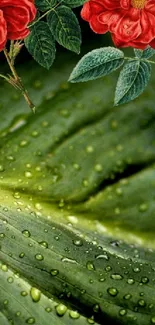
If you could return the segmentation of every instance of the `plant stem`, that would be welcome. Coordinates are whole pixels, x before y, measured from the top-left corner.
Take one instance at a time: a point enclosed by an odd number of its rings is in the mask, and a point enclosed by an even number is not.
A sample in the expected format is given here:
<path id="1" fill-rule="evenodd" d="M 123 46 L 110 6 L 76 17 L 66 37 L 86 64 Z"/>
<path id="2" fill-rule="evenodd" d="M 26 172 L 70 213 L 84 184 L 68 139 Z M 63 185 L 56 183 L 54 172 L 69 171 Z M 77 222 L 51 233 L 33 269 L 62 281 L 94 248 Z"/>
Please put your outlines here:
<path id="1" fill-rule="evenodd" d="M 61 3 L 62 1 L 63 3 L 63 0 L 58 3 L 52 8 L 47 11 L 41 16 L 31 24 L 27 27 L 32 27 L 33 26 L 48 14 L 52 11 L 54 11 Z"/>
<path id="2" fill-rule="evenodd" d="M 152 61 L 144 58 L 132 57 L 124 57 L 125 60 L 132 61 L 134 60 L 141 61 L 153 64 L 155 64 L 155 61 Z"/>
<path id="3" fill-rule="evenodd" d="M 35 107 L 31 100 L 30 99 L 28 95 L 28 93 L 23 84 L 20 78 L 17 73 L 15 68 L 9 56 L 6 47 L 3 51 L 5 55 L 6 59 L 11 71 L 14 78 L 12 80 L 15 86 L 17 86 L 17 87 L 22 93 L 26 101 L 33 112 L 35 112 Z M 10 79 L 10 82 L 11 84 L 11 78 L 9 79 L 7 81 L 9 82 Z"/>

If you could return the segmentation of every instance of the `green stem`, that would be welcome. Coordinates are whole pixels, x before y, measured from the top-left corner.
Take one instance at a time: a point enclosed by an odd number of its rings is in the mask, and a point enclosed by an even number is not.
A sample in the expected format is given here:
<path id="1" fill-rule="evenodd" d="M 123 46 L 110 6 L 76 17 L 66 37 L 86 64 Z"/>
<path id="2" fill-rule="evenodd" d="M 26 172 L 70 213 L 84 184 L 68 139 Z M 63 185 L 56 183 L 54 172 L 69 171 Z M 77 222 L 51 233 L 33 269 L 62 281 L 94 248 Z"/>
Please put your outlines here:
<path id="1" fill-rule="evenodd" d="M 153 64 L 155 64 L 155 61 L 153 61 L 146 59 L 134 57 L 124 57 L 125 60 L 132 61 L 134 60 L 141 61 Z"/>
<path id="2" fill-rule="evenodd" d="M 23 84 L 15 69 L 15 68 L 10 58 L 6 48 L 3 51 L 5 55 L 6 59 L 11 71 L 14 78 L 12 80 L 12 86 L 13 84 L 15 88 L 16 86 L 22 93 L 25 99 L 29 106 L 32 110 L 34 113 L 35 111 L 35 107 L 31 100 L 30 99 L 28 95 L 28 93 Z M 6 76 L 5 78 L 10 84 L 11 82 L 11 77 L 9 80 Z M 4 77 L 3 74 L 2 76 Z"/>
<path id="3" fill-rule="evenodd" d="M 63 3 L 63 0 L 61 1 L 54 6 L 54 7 L 50 9 L 41 16 L 31 24 L 27 27 L 32 27 L 33 26 L 41 20 L 43 19 L 41 18 L 43 18 L 48 14 L 56 9 L 61 3 L 62 1 Z"/>

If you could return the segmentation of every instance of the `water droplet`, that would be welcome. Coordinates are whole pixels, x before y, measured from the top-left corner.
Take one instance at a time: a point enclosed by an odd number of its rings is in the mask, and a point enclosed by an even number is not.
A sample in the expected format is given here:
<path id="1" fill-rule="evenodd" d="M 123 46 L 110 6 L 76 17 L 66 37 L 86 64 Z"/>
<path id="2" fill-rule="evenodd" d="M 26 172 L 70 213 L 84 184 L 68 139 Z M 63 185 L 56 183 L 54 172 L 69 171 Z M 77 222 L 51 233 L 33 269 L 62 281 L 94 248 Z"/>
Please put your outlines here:
<path id="1" fill-rule="evenodd" d="M 4 233 L 0 233 L 0 237 L 1 239 L 5 238 L 5 234 Z"/>
<path id="2" fill-rule="evenodd" d="M 36 254 L 35 256 L 36 260 L 41 261 L 44 259 L 43 255 L 39 254 Z"/>
<path id="3" fill-rule="evenodd" d="M 76 163 L 73 164 L 74 169 L 79 170 L 80 170 L 80 165 Z"/>
<path id="4" fill-rule="evenodd" d="M 139 206 L 139 210 L 140 212 L 144 212 L 147 211 L 148 207 L 148 205 L 144 203 Z"/>
<path id="5" fill-rule="evenodd" d="M 4 172 L 5 169 L 4 169 L 3 165 L 0 165 L 0 172 Z"/>
<path id="6" fill-rule="evenodd" d="M 77 311 L 71 311 L 70 310 L 69 315 L 72 319 L 77 319 L 81 316 L 80 315 Z"/>
<path id="7" fill-rule="evenodd" d="M 95 313 L 99 312 L 99 308 L 100 308 L 98 304 L 96 304 L 93 306 L 93 310 Z"/>
<path id="8" fill-rule="evenodd" d="M 35 318 L 31 317 L 27 319 L 26 322 L 28 324 L 35 324 Z"/>
<path id="9" fill-rule="evenodd" d="M 67 310 L 67 307 L 65 305 L 61 304 L 60 303 L 57 307 L 56 305 L 56 311 L 57 315 L 61 317 L 65 315 L 64 314 L 66 313 Z"/>
<path id="10" fill-rule="evenodd" d="M 30 237 L 31 235 L 32 234 L 28 231 L 30 230 L 23 230 L 22 233 L 25 237 Z"/>
<path id="11" fill-rule="evenodd" d="M 21 314 L 21 312 L 19 311 L 18 312 L 17 310 L 16 315 L 18 318 Z"/>
<path id="12" fill-rule="evenodd" d="M 54 276 L 58 275 L 59 273 L 60 272 L 56 269 L 52 269 L 50 272 L 51 275 Z"/>
<path id="13" fill-rule="evenodd" d="M 46 241 L 42 241 L 38 243 L 40 244 L 40 245 L 45 248 L 48 248 L 48 243 Z"/>
<path id="14" fill-rule="evenodd" d="M 145 284 L 149 282 L 149 279 L 146 277 L 142 277 L 141 281 L 144 285 Z"/>
<path id="15" fill-rule="evenodd" d="M 120 316 L 123 316 L 127 314 L 127 311 L 125 309 L 121 309 L 119 312 Z"/>
<path id="16" fill-rule="evenodd" d="M 94 150 L 93 146 L 87 146 L 86 149 L 87 153 L 92 153 Z"/>
<path id="17" fill-rule="evenodd" d="M 34 287 L 32 287 L 30 291 L 30 293 L 31 297 L 34 302 L 38 302 L 40 300 L 41 296 L 41 291 L 38 289 Z"/>
<path id="18" fill-rule="evenodd" d="M 135 283 L 134 279 L 131 278 L 127 280 L 127 283 L 132 285 L 133 284 Z"/>
<path id="19" fill-rule="evenodd" d="M 88 187 L 89 183 L 87 179 L 84 179 L 82 183 L 84 187 Z"/>
<path id="20" fill-rule="evenodd" d="M 15 200 L 16 199 L 20 199 L 21 196 L 20 196 L 19 192 L 15 192 L 14 195 Z"/>
<path id="21" fill-rule="evenodd" d="M 25 291 L 21 291 L 21 296 L 25 297 L 26 296 L 29 294 Z"/>
<path id="22" fill-rule="evenodd" d="M 88 323 L 92 325 L 93 324 L 95 324 L 94 318 L 92 317 L 87 319 Z"/>
<path id="23" fill-rule="evenodd" d="M 94 265 L 91 261 L 88 261 L 86 265 L 87 269 L 90 271 L 91 271 L 95 270 L 95 266 Z"/>
<path id="24" fill-rule="evenodd" d="M 14 157 L 10 155 L 10 156 L 5 157 L 8 159 L 6 160 L 13 161 L 16 159 Z"/>
<path id="25" fill-rule="evenodd" d="M 146 304 L 144 300 L 142 299 L 141 298 L 138 302 L 138 305 L 142 307 L 144 307 Z"/>
<path id="26" fill-rule="evenodd" d="M 101 259 L 109 260 L 109 258 L 106 252 L 105 254 L 101 254 L 94 257 L 98 260 L 99 259 Z"/>
<path id="27" fill-rule="evenodd" d="M 7 280 L 8 283 L 13 283 L 14 281 L 13 277 L 8 277 Z"/>
<path id="28" fill-rule="evenodd" d="M 121 188 L 117 188 L 116 190 L 116 194 L 119 196 L 121 196 L 123 194 L 123 190 Z"/>
<path id="29" fill-rule="evenodd" d="M 64 258 L 61 259 L 62 262 L 68 263 L 77 264 L 77 261 L 76 260 L 64 257 Z"/>
<path id="30" fill-rule="evenodd" d="M 8 269 L 7 265 L 3 264 L 2 265 L 1 267 L 2 271 L 7 272 L 8 270 Z"/>
<path id="31" fill-rule="evenodd" d="M 135 273 L 139 273 L 141 271 L 138 267 L 134 267 L 136 268 L 133 268 L 133 270 Z"/>
<path id="32" fill-rule="evenodd" d="M 96 172 L 100 172 L 104 169 L 103 168 L 101 164 L 96 164 L 94 167 L 94 168 Z"/>
<path id="33" fill-rule="evenodd" d="M 32 173 L 30 171 L 26 171 L 25 173 L 25 177 L 28 178 L 32 178 Z"/>
<path id="34" fill-rule="evenodd" d="M 81 239 L 76 239 L 72 241 L 74 242 L 72 243 L 76 246 L 80 246 L 79 247 L 83 245 L 83 243 Z"/>
<path id="35" fill-rule="evenodd" d="M 105 269 L 108 273 L 109 272 L 112 270 L 112 267 L 108 265 Z"/>
<path id="36" fill-rule="evenodd" d="M 131 294 L 126 294 L 124 297 L 125 300 L 128 300 L 132 298 Z"/>
<path id="37" fill-rule="evenodd" d="M 37 137 L 39 134 L 39 132 L 35 130 L 30 134 L 34 137 Z"/>
<path id="38" fill-rule="evenodd" d="M 49 313 L 53 310 L 49 307 L 46 307 L 45 310 L 45 311 Z"/>
<path id="39" fill-rule="evenodd" d="M 24 251 L 23 253 L 22 251 L 19 255 L 20 258 L 23 258 L 25 255 Z"/>
<path id="40" fill-rule="evenodd" d="M 8 300 L 6 298 L 3 302 L 4 305 L 7 305 L 8 304 Z"/>
<path id="41" fill-rule="evenodd" d="M 25 147 L 28 143 L 28 141 L 24 140 L 20 142 L 20 146 L 23 147 Z"/>
<path id="42" fill-rule="evenodd" d="M 117 296 L 118 292 L 119 291 L 115 288 L 108 288 L 107 292 L 112 296 L 115 296 L 113 297 Z"/>
<path id="43" fill-rule="evenodd" d="M 112 274 L 111 277 L 112 279 L 117 280 L 122 280 L 123 278 L 124 277 L 119 274 Z"/>
<path id="44" fill-rule="evenodd" d="M 114 211 L 116 215 L 119 215 L 121 211 L 120 212 L 120 208 L 116 207 Z"/>

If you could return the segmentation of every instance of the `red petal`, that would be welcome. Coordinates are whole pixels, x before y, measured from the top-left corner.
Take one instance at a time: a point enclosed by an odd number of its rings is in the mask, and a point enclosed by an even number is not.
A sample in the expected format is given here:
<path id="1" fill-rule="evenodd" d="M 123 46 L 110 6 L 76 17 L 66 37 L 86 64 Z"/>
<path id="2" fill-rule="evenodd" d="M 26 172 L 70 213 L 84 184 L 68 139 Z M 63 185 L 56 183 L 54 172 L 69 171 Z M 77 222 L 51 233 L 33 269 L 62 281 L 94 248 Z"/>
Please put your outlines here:
<path id="1" fill-rule="evenodd" d="M 93 15 L 90 21 L 90 25 L 93 31 L 99 34 L 103 34 L 107 32 L 108 32 L 108 25 L 104 24 L 99 21 L 98 16 L 94 15 L 94 17 Z"/>

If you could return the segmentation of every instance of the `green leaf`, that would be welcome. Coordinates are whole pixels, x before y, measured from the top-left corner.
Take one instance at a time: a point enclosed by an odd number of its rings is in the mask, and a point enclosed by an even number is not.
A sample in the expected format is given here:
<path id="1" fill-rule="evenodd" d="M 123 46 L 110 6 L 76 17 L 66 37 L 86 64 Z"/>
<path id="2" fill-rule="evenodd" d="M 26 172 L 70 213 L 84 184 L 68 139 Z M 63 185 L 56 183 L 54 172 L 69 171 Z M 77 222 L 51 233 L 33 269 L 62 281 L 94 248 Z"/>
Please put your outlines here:
<path id="1" fill-rule="evenodd" d="M 81 84 L 67 84 L 65 81 L 75 62 L 68 53 L 61 53 L 53 69 L 45 74 L 43 68 L 31 62 L 19 68 L 19 74 L 24 76 L 25 84 L 38 102 L 38 110 L 34 116 L 22 106 L 24 102 L 20 97 L 13 95 L 14 91 L 1 82 L 0 169 L 0 324 L 5 325 L 13 324 L 18 325 L 30 324 L 43 325 L 82 325 L 93 324 L 150 325 L 154 323 L 155 309 L 154 281 L 155 273 L 154 204 L 155 172 L 154 165 L 155 161 L 154 138 L 155 120 L 154 99 L 151 89 L 148 89 L 147 98 L 143 96 L 134 104 L 123 107 L 113 108 L 109 101 L 116 76 L 108 76 L 102 92 L 102 80 Z"/>
<path id="2" fill-rule="evenodd" d="M 107 75 L 119 68 L 124 62 L 124 53 L 121 51 L 112 47 L 104 47 L 106 48 L 102 48 L 94 50 L 88 53 L 81 59 L 73 70 L 71 75 L 69 79 L 70 82 L 82 82 L 90 80 L 93 80 Z"/>
<path id="3" fill-rule="evenodd" d="M 71 7 L 71 8 L 75 8 L 81 6 L 82 5 L 87 1 L 85 0 L 63 0 L 63 3 Z"/>
<path id="4" fill-rule="evenodd" d="M 79 24 L 77 19 L 75 15 L 72 11 L 71 9 L 66 6 L 62 6 L 58 7 L 48 14 L 47 19 L 48 24 L 51 31 L 54 37 L 59 44 L 68 49 L 76 53 L 80 53 L 81 37 L 81 32 Z"/>
<path id="5" fill-rule="evenodd" d="M 52 8 L 56 5 L 57 1 L 58 0 L 35 0 L 35 4 L 38 9 L 42 11 L 44 11 L 48 10 Z"/>
<path id="6" fill-rule="evenodd" d="M 134 59 L 127 63 L 126 63 L 122 70 L 121 71 L 118 80 L 115 93 L 115 97 L 114 104 L 117 105 L 129 102 L 139 96 L 143 92 L 147 85 L 149 81 L 151 74 L 151 66 L 148 62 L 140 60 L 136 60 Z"/>
<path id="7" fill-rule="evenodd" d="M 148 59 L 154 55 L 155 53 L 155 49 L 151 48 L 152 47 L 148 47 L 144 50 L 142 50 L 134 49 L 135 55 L 137 57 L 143 59 Z"/>
<path id="8" fill-rule="evenodd" d="M 42 22 L 36 22 L 31 28 L 31 32 L 29 36 L 25 39 L 25 44 L 29 52 L 38 63 L 45 68 L 48 69 L 52 66 L 53 62 L 54 62 L 56 49 L 55 48 L 55 42 L 53 37 L 47 24 L 48 23 Z"/>

